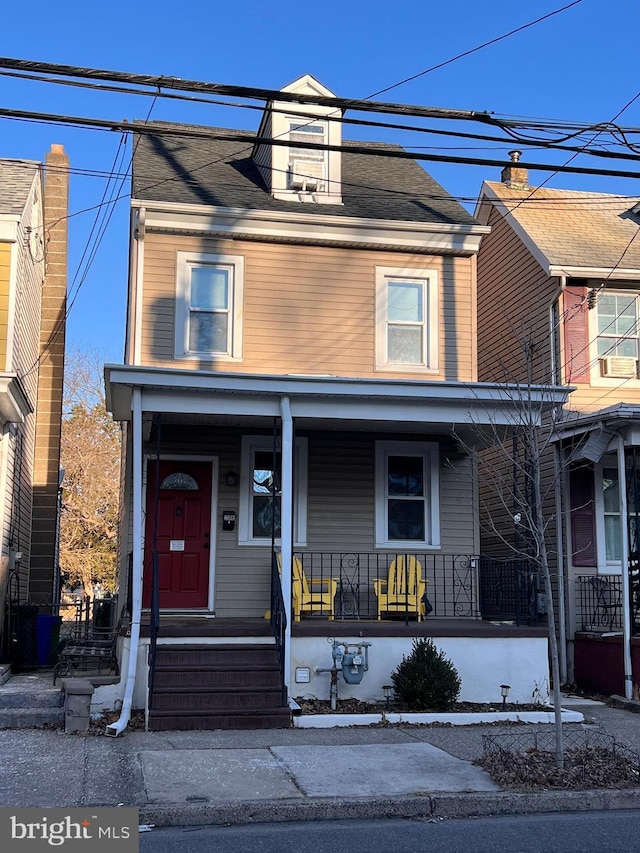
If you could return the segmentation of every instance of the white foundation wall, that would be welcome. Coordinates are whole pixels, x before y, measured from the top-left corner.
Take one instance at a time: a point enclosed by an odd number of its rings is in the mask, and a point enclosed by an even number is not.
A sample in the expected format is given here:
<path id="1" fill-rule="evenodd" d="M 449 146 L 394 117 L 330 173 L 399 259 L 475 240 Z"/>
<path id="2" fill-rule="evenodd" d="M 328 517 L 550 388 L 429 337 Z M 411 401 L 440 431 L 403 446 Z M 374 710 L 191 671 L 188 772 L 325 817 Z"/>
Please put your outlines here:
<path id="1" fill-rule="evenodd" d="M 510 685 L 508 701 L 518 703 L 547 702 L 549 698 L 549 670 L 546 637 L 443 637 L 433 639 L 437 649 L 442 650 L 458 671 L 461 682 L 459 701 L 478 702 L 502 702 L 500 684 Z M 412 652 L 413 638 L 369 638 L 369 668 L 359 685 L 347 685 L 340 672 L 338 680 L 338 698 L 354 698 L 366 701 L 382 700 L 383 696 L 383 685 L 391 684 L 391 675 L 405 656 Z M 316 668 L 330 668 L 332 664 L 331 645 L 325 638 L 291 638 L 291 682 L 289 694 L 292 698 L 311 697 L 329 700 L 330 672 L 316 673 Z M 310 683 L 296 683 L 296 668 L 310 669 Z M 359 642 L 358 638 L 340 635 L 335 638 L 355 645 Z"/>
<path id="2" fill-rule="evenodd" d="M 95 688 L 91 704 L 91 713 L 98 715 L 107 711 L 121 710 L 127 677 L 130 648 L 130 638 L 126 637 L 123 642 L 123 648 L 120 660 L 121 674 L 120 681 L 114 684 L 99 686 Z M 133 710 L 146 708 L 147 694 L 148 654 L 148 643 L 140 643 L 138 647 L 137 668 L 132 703 Z"/>

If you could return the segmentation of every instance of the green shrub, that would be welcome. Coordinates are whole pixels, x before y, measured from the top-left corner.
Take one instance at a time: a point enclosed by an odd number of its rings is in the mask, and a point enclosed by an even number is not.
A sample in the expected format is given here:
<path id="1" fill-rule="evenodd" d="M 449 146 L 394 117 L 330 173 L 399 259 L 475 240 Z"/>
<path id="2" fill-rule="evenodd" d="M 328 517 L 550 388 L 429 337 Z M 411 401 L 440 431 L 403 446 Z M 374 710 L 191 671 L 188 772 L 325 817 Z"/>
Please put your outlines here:
<path id="1" fill-rule="evenodd" d="M 415 639 L 411 654 L 403 659 L 399 666 L 390 676 L 396 695 L 411 711 L 448 711 L 455 705 L 461 689 L 461 682 L 456 669 L 443 653 L 438 650 L 431 639 Z"/>

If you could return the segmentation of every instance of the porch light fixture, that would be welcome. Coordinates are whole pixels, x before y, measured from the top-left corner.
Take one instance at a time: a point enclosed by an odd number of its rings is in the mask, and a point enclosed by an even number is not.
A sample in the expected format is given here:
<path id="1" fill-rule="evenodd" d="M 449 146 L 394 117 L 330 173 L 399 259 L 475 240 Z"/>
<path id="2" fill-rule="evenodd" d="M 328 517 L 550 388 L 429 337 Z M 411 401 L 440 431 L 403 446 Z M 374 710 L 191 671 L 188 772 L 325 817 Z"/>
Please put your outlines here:
<path id="1" fill-rule="evenodd" d="M 506 702 L 510 689 L 510 685 L 502 684 L 500 687 L 502 699 L 502 704 L 504 709 L 506 706 Z"/>
<path id="2" fill-rule="evenodd" d="M 392 694 L 393 689 L 392 685 L 384 685 L 382 687 L 385 700 L 385 709 L 387 713 L 390 708 L 390 701 Z"/>
<path id="3" fill-rule="evenodd" d="M 238 475 L 235 471 L 231 470 L 226 472 L 225 477 L 226 482 L 229 487 L 234 487 L 238 485 L 238 479 L 239 481 Z"/>

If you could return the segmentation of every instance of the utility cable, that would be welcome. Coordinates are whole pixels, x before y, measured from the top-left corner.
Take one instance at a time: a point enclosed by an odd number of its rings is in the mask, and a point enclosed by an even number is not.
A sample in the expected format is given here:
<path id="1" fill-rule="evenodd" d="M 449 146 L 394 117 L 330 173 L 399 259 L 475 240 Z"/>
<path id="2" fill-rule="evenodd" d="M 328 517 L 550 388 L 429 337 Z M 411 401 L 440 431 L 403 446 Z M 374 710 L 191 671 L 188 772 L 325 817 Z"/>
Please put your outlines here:
<path id="1" fill-rule="evenodd" d="M 377 91 L 367 97 L 373 98 L 397 88 L 407 83 L 417 79 L 475 53 L 487 47 L 500 42 L 516 34 L 534 26 L 573 7 L 579 5 L 583 0 L 572 0 L 574 1 L 540 17 L 472 48 L 460 53 L 453 57 L 404 79 L 399 82 Z"/>

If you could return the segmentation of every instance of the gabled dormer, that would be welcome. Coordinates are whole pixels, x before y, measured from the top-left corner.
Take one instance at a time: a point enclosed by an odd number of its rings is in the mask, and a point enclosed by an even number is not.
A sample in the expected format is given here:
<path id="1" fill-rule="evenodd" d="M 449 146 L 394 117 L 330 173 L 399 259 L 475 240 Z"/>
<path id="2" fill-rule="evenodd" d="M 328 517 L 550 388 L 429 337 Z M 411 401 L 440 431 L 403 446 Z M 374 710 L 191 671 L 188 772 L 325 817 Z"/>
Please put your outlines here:
<path id="1" fill-rule="evenodd" d="M 316 146 L 340 146 L 342 141 L 341 126 L 342 111 L 335 108 L 308 103 L 294 103 L 285 100 L 268 102 L 258 132 L 258 137 L 290 142 L 291 145 L 271 145 L 258 142 L 254 148 L 253 157 L 272 196 L 277 199 L 305 203 L 342 204 L 341 152 L 323 149 Z M 282 89 L 282 92 L 333 99 L 334 94 L 307 73 Z"/>

